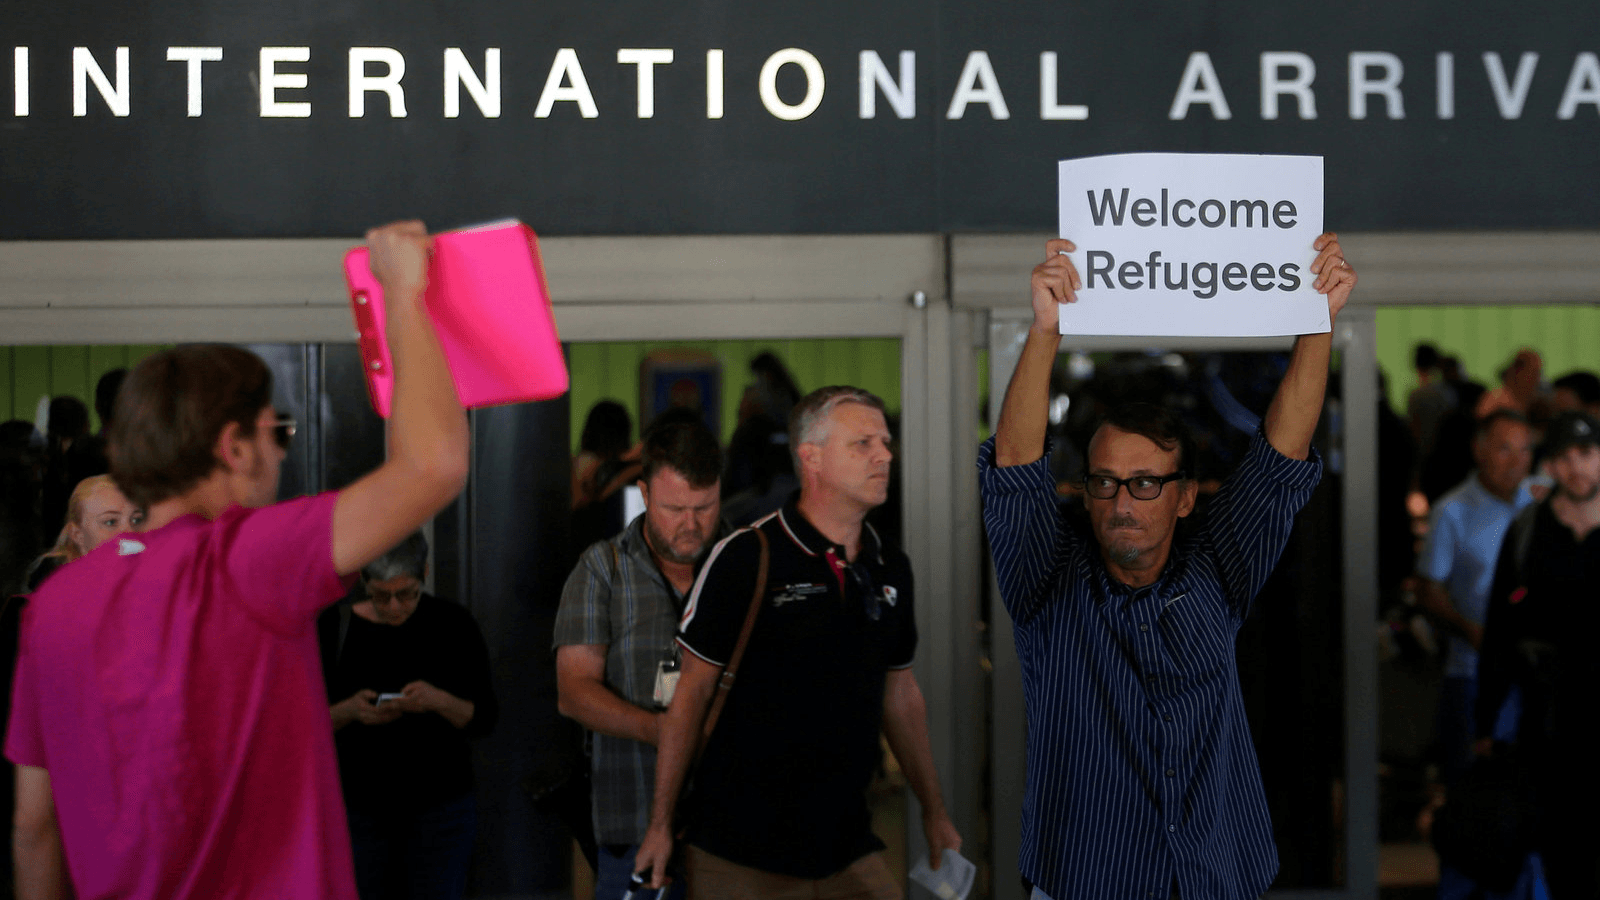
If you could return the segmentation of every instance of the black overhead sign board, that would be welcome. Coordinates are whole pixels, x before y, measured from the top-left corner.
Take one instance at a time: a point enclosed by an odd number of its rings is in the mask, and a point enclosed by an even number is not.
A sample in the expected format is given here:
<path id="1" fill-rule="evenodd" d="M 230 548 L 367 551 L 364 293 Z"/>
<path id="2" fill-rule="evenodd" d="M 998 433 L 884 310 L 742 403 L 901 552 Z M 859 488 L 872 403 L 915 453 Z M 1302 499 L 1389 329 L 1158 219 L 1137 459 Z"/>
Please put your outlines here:
<path id="1" fill-rule="evenodd" d="M 1326 4 L 1112 0 L 803 0 L 566 0 L 366 0 L 63 2 L 0 0 L 0 239 L 350 235 L 383 218 L 418 214 L 436 228 L 515 214 L 546 234 L 811 233 L 1052 229 L 1058 158 L 1130 151 L 1209 151 L 1320 154 L 1327 158 L 1327 222 L 1342 229 L 1600 228 L 1600 15 L 1592 0 Z"/>

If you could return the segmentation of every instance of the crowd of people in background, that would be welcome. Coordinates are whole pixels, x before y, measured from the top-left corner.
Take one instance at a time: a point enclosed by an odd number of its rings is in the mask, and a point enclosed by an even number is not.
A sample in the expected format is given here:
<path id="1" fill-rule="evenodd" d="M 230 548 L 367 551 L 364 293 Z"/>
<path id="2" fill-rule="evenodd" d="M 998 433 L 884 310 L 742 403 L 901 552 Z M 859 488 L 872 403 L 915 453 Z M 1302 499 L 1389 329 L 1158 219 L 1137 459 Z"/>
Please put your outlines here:
<path id="1" fill-rule="evenodd" d="M 164 351 L 101 381 L 99 435 L 76 398 L 52 399 L 44 433 L 25 421 L 3 425 L 9 656 L 7 757 L 15 763 L 15 883 L 20 896 L 104 895 L 455 898 L 464 894 L 477 824 L 470 741 L 493 730 L 499 711 L 485 638 L 467 609 L 426 592 L 428 541 L 417 529 L 460 489 L 466 443 L 464 419 L 416 304 L 426 236 L 408 222 L 369 234 L 375 269 L 391 298 L 391 347 L 398 371 L 387 461 L 342 491 L 274 503 L 295 424 L 272 406 L 272 376 L 258 357 L 237 347 L 192 345 Z M 572 469 L 573 543 L 589 549 L 575 569 L 557 634 L 562 710 L 594 732 L 594 819 L 603 891 L 621 895 L 652 816 L 651 791 L 622 802 L 648 781 L 678 674 L 705 705 L 672 727 L 676 779 L 722 710 L 708 701 L 718 671 L 694 655 L 733 642 L 752 586 L 743 563 L 717 569 L 738 588 L 690 596 L 697 573 L 733 523 L 769 522 L 754 593 L 787 591 L 814 602 L 769 613 L 753 635 L 758 651 L 743 670 L 746 686 L 707 748 L 725 762 L 753 758 L 791 730 L 763 710 L 792 707 L 819 674 L 797 678 L 792 660 L 834 658 L 824 674 L 856 698 L 842 745 L 834 707 L 816 707 L 812 745 L 791 748 L 792 766 L 767 773 L 764 800 L 746 790 L 741 802 L 794 807 L 764 836 L 703 810 L 723 790 L 698 792 L 689 815 L 725 856 L 691 856 L 703 886 L 733 878 L 732 897 L 816 884 L 883 897 L 900 895 L 867 822 L 865 787 L 883 767 L 879 726 L 923 804 L 932 849 L 959 848 L 933 772 L 922 697 L 910 668 L 916 636 L 908 561 L 865 520 L 891 496 L 891 437 L 884 403 L 859 388 L 829 388 L 806 397 L 771 353 L 757 357 L 726 458 L 701 409 L 669 408 L 634 443 L 624 407 L 608 401 L 591 410 Z M 683 655 L 672 640 L 695 603 L 706 632 Z M 75 636 L 86 620 L 119 634 L 115 647 Z M 647 735 L 615 724 L 619 702 L 650 723 Z M 637 486 L 645 514 L 625 523 L 620 499 Z M 811 616 L 807 639 L 785 647 L 794 616 Z M 653 862 L 660 881 L 674 836 L 662 831 Z M 821 772 L 815 790 L 794 791 L 792 770 Z M 845 807 L 851 827 L 822 842 Z M 819 752 L 839 754 L 838 765 L 812 766 Z M 838 645 L 820 655 L 814 640 L 827 633 Z"/>
<path id="2" fill-rule="evenodd" d="M 315 622 L 358 895 L 363 899 L 461 897 L 473 848 L 475 821 L 470 741 L 493 729 L 498 711 L 485 640 L 466 608 L 426 593 L 428 543 L 417 531 L 361 568 L 359 581 Z M 605 686 L 646 707 L 661 706 L 654 666 L 660 647 L 671 646 L 698 565 L 731 525 L 747 525 L 781 509 L 800 486 L 790 448 L 790 413 L 802 398 L 796 383 L 776 356 L 765 352 L 751 362 L 751 383 L 740 400 L 738 424 L 725 457 L 699 409 L 671 408 L 657 417 L 635 443 L 628 411 L 616 401 L 603 401 L 590 410 L 572 466 L 573 544 L 593 554 L 624 535 L 623 489 L 640 484 L 648 514 L 632 522 L 633 544 L 621 544 L 632 559 L 649 561 L 647 573 L 675 572 L 669 597 L 658 605 L 653 643 L 621 610 L 597 634 L 557 631 L 558 644 L 608 643 L 612 637 L 647 659 L 644 694 Z M 102 427 L 95 433 L 83 403 L 70 395 L 50 399 L 42 429 L 22 419 L 0 425 L 6 559 L 4 636 L 7 717 L 23 612 L 30 596 L 58 570 L 119 535 L 139 555 L 145 543 L 130 539 L 145 523 L 152 492 L 135 504 L 113 481 L 107 442 L 125 369 L 102 377 L 95 396 Z M 604 728 L 569 694 L 571 662 L 562 653 L 563 710 L 594 730 L 592 756 L 603 792 L 595 795 L 595 820 L 582 828 L 600 836 L 598 864 L 603 896 L 622 893 L 649 814 L 650 792 L 628 806 L 607 779 L 611 772 Z M 262 429 L 284 453 L 295 426 L 279 416 Z M 862 778 L 880 769 L 875 739 L 866 755 Z M 226 500 L 258 504 L 268 498 L 231 491 Z M 901 621 L 910 629 L 908 584 L 900 601 Z M 924 772 L 921 786 L 937 803 L 937 784 Z M 14 806 L 12 777 L 5 778 L 6 808 Z M 871 845 L 864 831 L 845 852 Z M 898 652 L 908 655 L 913 644 L 901 637 Z M 595 683 L 605 685 L 603 654 Z M 102 868 L 88 879 L 115 877 Z M 178 366 L 195 360 L 156 360 Z M 6 886 L 13 881 L 7 852 Z M 256 379 L 260 372 L 239 362 Z"/>
<path id="3" fill-rule="evenodd" d="M 8 597 L 37 584 L 41 578 L 36 566 L 40 553 L 54 544 L 57 551 L 63 551 L 64 527 L 70 524 L 69 499 L 80 503 L 86 498 L 75 495 L 84 479 L 109 472 L 105 438 L 111 423 L 116 394 L 126 374 L 125 369 L 115 369 L 100 376 L 95 389 L 95 409 L 102 427 L 92 433 L 88 409 L 80 399 L 69 395 L 56 396 L 45 403 L 43 420 L 38 423 L 16 418 L 0 424 L 0 593 Z"/>
<path id="4" fill-rule="evenodd" d="M 470 741 L 493 730 L 499 714 L 487 645 L 470 612 L 428 592 L 426 522 L 460 487 L 466 439 L 459 406 L 404 297 L 414 294 L 424 236 L 406 225 L 374 231 L 374 268 L 397 290 L 395 454 L 374 474 L 341 493 L 271 505 L 293 425 L 271 408 L 271 377 L 252 355 L 226 347 L 178 348 L 135 370 L 107 373 L 96 388 L 97 433 L 81 400 L 54 397 L 42 429 L 22 419 L 0 424 L 0 587 L 9 598 L 3 621 L 9 756 L 16 760 L 18 885 L 41 885 L 71 869 L 82 887 L 135 896 L 208 896 L 234 883 L 225 841 L 273 839 L 261 853 L 284 896 L 462 897 L 477 824 Z M 584 727 L 590 796 L 578 818 L 597 875 L 596 898 L 615 898 L 642 881 L 690 896 L 898 896 L 862 799 L 888 745 L 920 802 L 933 861 L 962 843 L 945 811 L 928 745 L 925 704 L 910 668 L 917 642 L 909 561 L 896 549 L 892 420 L 881 399 L 854 387 L 803 392 L 776 355 L 757 355 L 725 449 L 699 409 L 671 407 L 640 429 L 614 399 L 590 408 L 571 463 L 572 565 L 553 633 L 560 711 Z M 1600 554 L 1600 376 L 1577 370 L 1546 383 L 1539 352 L 1519 349 L 1491 388 L 1470 380 L 1456 359 L 1421 343 L 1403 417 L 1380 398 L 1379 575 L 1389 612 L 1415 619 L 1442 672 L 1432 756 L 1442 788 L 1431 812 L 1443 863 L 1440 897 L 1531 898 L 1546 883 L 1557 900 L 1594 896 L 1596 828 L 1576 823 L 1600 796 L 1576 738 L 1593 665 L 1576 645 L 1593 625 L 1586 598 Z M 1179 519 L 1205 494 L 1225 518 L 1242 470 L 1285 483 L 1274 540 L 1281 545 L 1322 464 L 1311 448 L 1327 360 L 1298 345 L 1287 373 L 1195 371 L 1223 424 L 1188 429 L 1185 410 L 1124 405 L 1079 424 L 1099 440 L 1041 457 L 1042 435 L 1058 424 L 1049 365 L 1058 350 L 1040 342 L 1035 368 L 982 459 L 991 541 L 1026 523 L 1055 529 L 1061 466 L 1108 523 L 1080 548 L 1089 568 L 1103 555 L 1135 604 L 1159 573 L 1111 545 L 1135 513 L 1162 506 Z M 136 737 L 107 679 L 63 631 L 64 592 L 120 584 L 87 607 L 142 634 L 132 615 L 206 616 L 206 597 L 244 585 L 237 616 L 196 629 L 193 647 L 130 643 L 117 666 L 215 667 L 230 708 L 196 716 L 180 693 L 141 695 L 139 705 L 171 708 L 169 725 Z M 1028 824 L 1049 845 L 1076 842 L 1083 857 L 1025 857 L 1024 875 L 1063 896 L 1104 868 L 1104 853 L 1053 832 L 1056 821 Z M 166 802 L 154 771 L 195 755 L 204 772 L 162 836 L 118 830 Z M 1001 583 L 1018 629 L 1067 627 L 1030 616 L 1047 598 L 1012 571 L 1051 572 L 1049 559 L 1018 562 L 999 547 Z M 1480 798 L 1511 776 L 1533 808 L 1513 841 L 1486 837 Z M 1156 866 L 1154 849 L 1120 869 L 1118 885 L 1175 897 L 1208 882 L 1193 870 Z M 1113 454 L 1103 433 L 1177 454 L 1174 475 L 1102 473 Z M 1052 719 L 1040 708 L 1029 789 L 1047 792 L 1065 772 L 1109 784 L 1088 764 L 1050 765 Z M 1272 386 L 1271 411 L 1248 447 L 1209 436 L 1243 429 L 1232 391 Z M 1035 273 L 1036 317 L 1071 298 L 1065 258 L 1053 255 Z M 315 696 L 322 713 L 265 724 L 261 687 Z M 1241 885 L 1270 882 L 1266 838 L 1241 861 Z M 294 821 L 240 820 L 240 809 L 295 803 Z M 127 742 L 82 750 L 58 739 L 103 732 Z M 114 784 L 122 805 L 107 812 L 91 791 Z M 18 641 L 28 594 L 37 596 L 30 640 Z M 48 702 L 61 691 L 97 698 L 82 708 Z M 679 804 L 688 771 L 704 757 L 698 786 Z M 1025 488 L 1039 494 L 1033 512 L 1010 509 Z M 177 412 L 153 401 L 162 391 L 186 398 Z M 1246 735 L 1241 705 L 1231 704 L 1228 727 Z M 642 515 L 625 516 L 627 490 L 637 489 Z M 174 571 L 194 563 L 200 572 L 174 587 Z M 1161 443 L 1193 429 L 1200 445 Z M 1322 255 L 1347 271 L 1336 241 Z M 736 669 L 744 689 L 723 707 Z M 342 818 L 326 794 L 336 775 Z M 63 859 L 61 841 L 91 849 Z M 1218 670 L 1231 698 L 1239 676 Z M 1235 811 L 1256 823 L 1259 803 Z M 1272 566 L 1249 561 L 1258 582 Z"/>
<path id="5" fill-rule="evenodd" d="M 1425 342 L 1415 347 L 1416 387 L 1409 392 L 1403 420 L 1380 396 L 1379 571 L 1387 616 L 1410 649 L 1438 667 L 1440 677 L 1430 759 L 1436 787 L 1418 822 L 1441 855 L 1441 900 L 1553 897 L 1591 897 L 1599 890 L 1595 830 L 1577 810 L 1597 797 L 1596 780 L 1579 760 L 1577 734 L 1586 711 L 1580 699 L 1594 677 L 1590 653 L 1577 643 L 1592 629 L 1594 580 L 1600 555 L 1593 533 L 1600 468 L 1600 377 L 1587 370 L 1570 371 L 1546 383 L 1541 354 L 1525 346 L 1508 360 L 1492 388 L 1467 378 L 1458 360 Z"/>

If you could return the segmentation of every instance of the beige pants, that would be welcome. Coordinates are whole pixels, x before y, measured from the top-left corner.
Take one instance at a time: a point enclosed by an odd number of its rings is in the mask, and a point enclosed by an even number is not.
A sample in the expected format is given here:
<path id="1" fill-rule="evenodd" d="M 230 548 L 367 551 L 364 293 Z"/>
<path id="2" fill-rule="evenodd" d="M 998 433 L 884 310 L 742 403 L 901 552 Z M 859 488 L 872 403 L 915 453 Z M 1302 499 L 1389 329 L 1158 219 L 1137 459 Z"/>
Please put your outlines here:
<path id="1" fill-rule="evenodd" d="M 685 856 L 688 900 L 900 900 L 902 895 L 881 853 L 868 853 L 840 872 L 822 879 L 804 879 L 776 874 L 738 865 L 688 844 Z"/>

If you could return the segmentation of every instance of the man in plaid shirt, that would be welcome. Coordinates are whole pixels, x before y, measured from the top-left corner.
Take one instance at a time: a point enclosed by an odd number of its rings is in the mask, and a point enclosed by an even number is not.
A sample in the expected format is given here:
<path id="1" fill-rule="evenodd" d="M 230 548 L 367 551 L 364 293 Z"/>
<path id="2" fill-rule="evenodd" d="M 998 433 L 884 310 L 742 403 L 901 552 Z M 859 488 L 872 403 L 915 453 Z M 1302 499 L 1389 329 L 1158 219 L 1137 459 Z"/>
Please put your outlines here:
<path id="1" fill-rule="evenodd" d="M 697 568 L 707 549 L 721 537 L 720 506 L 721 453 L 715 438 L 703 424 L 679 419 L 651 429 L 644 441 L 640 482 L 647 510 L 617 536 L 588 547 L 565 585 L 554 630 L 560 711 L 592 731 L 593 821 L 600 853 L 595 897 L 613 900 L 626 892 L 637 849 L 647 828 L 654 783 L 658 723 L 676 682 L 679 657 L 674 637 Z M 670 897 L 682 896 L 681 880 Z"/>

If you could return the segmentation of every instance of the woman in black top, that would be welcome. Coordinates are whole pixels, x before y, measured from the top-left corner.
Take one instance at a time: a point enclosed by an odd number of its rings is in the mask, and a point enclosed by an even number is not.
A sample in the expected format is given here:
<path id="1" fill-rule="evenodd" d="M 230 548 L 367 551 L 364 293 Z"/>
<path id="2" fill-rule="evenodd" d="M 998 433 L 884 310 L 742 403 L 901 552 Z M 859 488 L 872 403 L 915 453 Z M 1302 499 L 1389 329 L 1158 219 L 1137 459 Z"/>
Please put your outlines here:
<path id="1" fill-rule="evenodd" d="M 460 898 L 463 894 L 476 829 L 470 739 L 489 733 L 497 717 L 487 648 L 474 618 L 460 605 L 422 593 L 427 553 L 426 539 L 418 532 L 363 570 L 364 594 L 325 613 L 320 623 L 325 675 L 354 852 L 358 890 L 363 900 L 386 898 Z"/>

